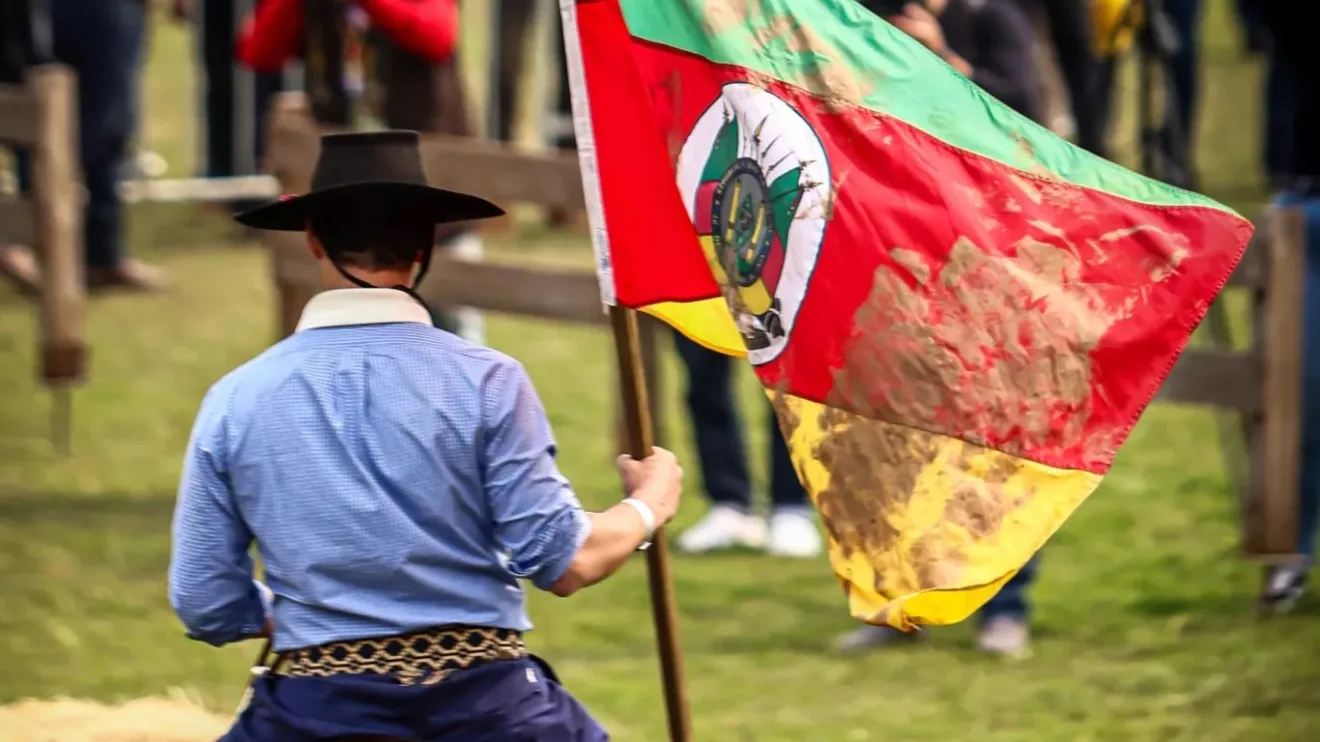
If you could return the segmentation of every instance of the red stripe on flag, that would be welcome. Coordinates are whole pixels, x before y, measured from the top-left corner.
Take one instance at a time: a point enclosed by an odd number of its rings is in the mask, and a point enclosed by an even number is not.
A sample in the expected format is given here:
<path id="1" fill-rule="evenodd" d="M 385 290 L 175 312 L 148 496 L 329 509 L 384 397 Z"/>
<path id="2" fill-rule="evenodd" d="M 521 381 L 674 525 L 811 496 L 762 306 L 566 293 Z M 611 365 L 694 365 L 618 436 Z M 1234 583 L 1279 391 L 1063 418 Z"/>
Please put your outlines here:
<path id="1" fill-rule="evenodd" d="M 579 3 L 576 9 L 597 157 L 598 176 L 603 194 L 605 219 L 612 258 L 625 257 L 612 267 L 619 305 L 638 307 L 663 301 L 694 301 L 719 295 L 719 290 L 697 241 L 697 235 L 674 184 L 674 172 L 661 130 L 647 93 L 648 87 L 634 62 L 632 40 L 616 1 Z"/>
<path id="2" fill-rule="evenodd" d="M 1229 212 L 1206 207 L 1154 207 L 1018 170 L 949 145 L 901 120 L 832 100 L 827 104 L 799 88 L 668 48 L 630 39 L 614 2 L 579 5 L 607 214 L 621 303 L 636 307 L 664 300 L 718 296 L 676 189 L 673 161 L 696 121 L 729 82 L 750 81 L 771 91 L 801 113 L 823 143 L 830 163 L 833 194 L 830 221 L 786 350 L 757 373 L 769 387 L 888 420 L 968 440 L 1049 465 L 1103 472 L 1240 258 L 1252 231 L 1249 224 Z"/>

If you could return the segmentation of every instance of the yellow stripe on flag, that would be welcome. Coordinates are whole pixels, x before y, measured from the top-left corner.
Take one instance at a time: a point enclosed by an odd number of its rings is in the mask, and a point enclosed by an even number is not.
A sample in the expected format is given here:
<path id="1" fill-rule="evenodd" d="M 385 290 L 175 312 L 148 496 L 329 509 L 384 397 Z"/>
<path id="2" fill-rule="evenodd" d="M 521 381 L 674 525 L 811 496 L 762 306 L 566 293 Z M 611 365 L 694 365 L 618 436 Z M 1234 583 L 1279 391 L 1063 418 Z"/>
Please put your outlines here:
<path id="1" fill-rule="evenodd" d="M 668 302 L 645 306 L 640 310 L 660 319 L 695 342 L 709 349 L 729 356 L 746 357 L 746 347 L 730 313 L 728 306 L 723 298 L 713 298 L 701 301 L 684 303 Z"/>
<path id="2" fill-rule="evenodd" d="M 830 534 L 829 560 L 848 593 L 851 615 L 866 622 L 910 630 L 915 625 L 948 625 L 971 616 L 1009 580 L 1099 484 L 1101 476 L 1084 471 L 1057 469 L 949 437 L 864 417 L 793 396 L 770 392 L 795 465 Z"/>

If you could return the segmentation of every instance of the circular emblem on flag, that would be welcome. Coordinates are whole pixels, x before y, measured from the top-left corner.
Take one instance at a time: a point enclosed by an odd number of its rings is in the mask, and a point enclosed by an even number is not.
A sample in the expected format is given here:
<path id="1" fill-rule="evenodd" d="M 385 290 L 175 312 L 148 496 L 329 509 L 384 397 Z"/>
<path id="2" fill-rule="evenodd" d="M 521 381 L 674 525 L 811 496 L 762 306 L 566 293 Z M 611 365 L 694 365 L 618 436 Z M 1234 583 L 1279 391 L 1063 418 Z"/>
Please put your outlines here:
<path id="1" fill-rule="evenodd" d="M 780 354 L 789 340 L 823 241 L 830 202 L 830 174 L 824 146 L 806 119 L 785 101 L 764 88 L 741 82 L 724 85 L 719 97 L 701 114 L 683 145 L 678 158 L 678 184 L 712 270 L 729 303 L 753 364 L 768 363 Z"/>

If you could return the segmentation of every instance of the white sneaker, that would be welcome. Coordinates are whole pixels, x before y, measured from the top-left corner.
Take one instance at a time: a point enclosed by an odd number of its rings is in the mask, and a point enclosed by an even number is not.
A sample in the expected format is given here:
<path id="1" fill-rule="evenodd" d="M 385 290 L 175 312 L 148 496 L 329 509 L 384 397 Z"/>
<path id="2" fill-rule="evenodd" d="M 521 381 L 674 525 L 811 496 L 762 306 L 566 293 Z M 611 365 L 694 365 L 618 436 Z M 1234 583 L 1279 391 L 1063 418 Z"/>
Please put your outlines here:
<path id="1" fill-rule="evenodd" d="M 979 632 L 978 647 L 982 652 L 1012 658 L 1022 658 L 1029 655 L 1030 647 L 1030 632 L 1028 624 L 1023 620 L 1002 616 L 989 619 Z"/>
<path id="2" fill-rule="evenodd" d="M 823 548 L 822 539 L 811 510 L 803 509 L 783 509 L 774 511 L 769 520 L 767 551 L 776 556 L 794 558 L 811 558 L 819 555 Z"/>
<path id="3" fill-rule="evenodd" d="M 675 544 L 679 550 L 688 553 L 702 553 L 739 547 L 762 549 L 766 538 L 765 521 L 761 518 L 728 506 L 715 505 L 697 524 L 686 530 L 677 538 Z"/>
<path id="4" fill-rule="evenodd" d="M 889 647 L 914 643 L 923 640 L 927 634 L 920 632 L 902 632 L 887 626 L 863 625 L 838 637 L 834 640 L 836 650 L 844 654 L 859 654 L 867 651 Z"/>

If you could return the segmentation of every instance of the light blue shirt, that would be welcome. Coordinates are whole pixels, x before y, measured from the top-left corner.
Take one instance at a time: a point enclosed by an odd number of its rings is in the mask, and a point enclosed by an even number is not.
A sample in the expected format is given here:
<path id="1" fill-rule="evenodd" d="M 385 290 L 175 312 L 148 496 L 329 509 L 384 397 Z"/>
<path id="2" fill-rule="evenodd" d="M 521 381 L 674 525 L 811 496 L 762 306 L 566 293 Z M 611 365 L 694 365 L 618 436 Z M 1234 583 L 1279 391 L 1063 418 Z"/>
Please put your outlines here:
<path id="1" fill-rule="evenodd" d="M 555 445 L 545 412 L 524 369 L 515 360 L 432 327 L 427 312 L 404 293 L 386 289 L 347 289 L 320 293 L 307 305 L 297 332 L 214 384 L 203 400 L 188 446 L 174 518 L 169 584 L 170 602 L 192 638 L 218 645 L 259 634 L 267 615 L 249 551 L 255 541 L 273 597 L 275 648 L 280 651 L 343 640 L 397 634 L 451 623 L 530 630 L 520 577 L 545 590 L 563 575 L 590 532 L 590 521 L 555 462 Z"/>

